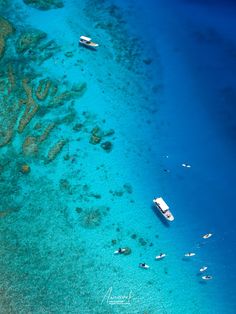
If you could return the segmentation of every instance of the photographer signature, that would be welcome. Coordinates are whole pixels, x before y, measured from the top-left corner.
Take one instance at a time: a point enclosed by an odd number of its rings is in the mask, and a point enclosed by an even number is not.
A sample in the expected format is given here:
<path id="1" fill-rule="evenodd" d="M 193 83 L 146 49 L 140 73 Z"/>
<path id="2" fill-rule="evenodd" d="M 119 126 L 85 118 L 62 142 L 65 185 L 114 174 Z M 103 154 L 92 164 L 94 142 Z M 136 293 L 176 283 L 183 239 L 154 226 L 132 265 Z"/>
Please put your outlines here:
<path id="1" fill-rule="evenodd" d="M 130 304 L 132 296 L 132 291 L 129 291 L 128 295 L 118 295 L 116 296 L 112 294 L 114 288 L 110 287 L 105 294 L 101 302 L 102 305 L 105 301 L 107 304 L 114 305 L 125 305 Z"/>

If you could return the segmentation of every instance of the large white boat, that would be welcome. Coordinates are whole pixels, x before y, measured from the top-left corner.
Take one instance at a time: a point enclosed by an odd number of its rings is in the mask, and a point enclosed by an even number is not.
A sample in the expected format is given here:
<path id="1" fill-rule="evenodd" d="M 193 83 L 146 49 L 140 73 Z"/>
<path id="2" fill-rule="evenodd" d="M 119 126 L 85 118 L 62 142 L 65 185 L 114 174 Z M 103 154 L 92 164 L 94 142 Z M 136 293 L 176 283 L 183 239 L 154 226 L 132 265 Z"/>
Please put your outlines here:
<path id="1" fill-rule="evenodd" d="M 98 44 L 91 41 L 91 38 L 84 36 L 80 36 L 80 38 L 79 43 L 87 47 L 92 48 L 97 48 L 99 45 Z"/>
<path id="2" fill-rule="evenodd" d="M 169 209 L 169 207 L 165 202 L 162 197 L 157 198 L 153 199 L 153 201 L 156 206 L 160 212 L 167 220 L 172 221 L 174 220 L 174 216 L 172 214 Z"/>

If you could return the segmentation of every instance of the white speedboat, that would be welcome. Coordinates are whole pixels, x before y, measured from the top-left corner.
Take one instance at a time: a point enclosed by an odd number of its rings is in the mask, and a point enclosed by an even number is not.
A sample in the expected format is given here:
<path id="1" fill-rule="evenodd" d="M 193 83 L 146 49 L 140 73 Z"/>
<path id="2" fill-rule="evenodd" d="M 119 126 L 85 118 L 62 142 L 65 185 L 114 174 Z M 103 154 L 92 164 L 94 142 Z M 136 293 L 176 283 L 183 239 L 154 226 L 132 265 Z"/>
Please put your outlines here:
<path id="1" fill-rule="evenodd" d="M 209 233 L 202 236 L 203 239 L 207 239 L 211 237 L 213 234 L 211 233 Z"/>
<path id="2" fill-rule="evenodd" d="M 188 253 L 187 253 L 183 256 L 188 257 L 192 257 L 196 255 L 194 252 L 190 252 Z"/>
<path id="3" fill-rule="evenodd" d="M 157 198 L 153 199 L 153 201 L 156 206 L 160 212 L 167 220 L 172 221 L 174 220 L 174 217 L 170 211 L 168 206 L 165 202 L 162 197 Z"/>
<path id="4" fill-rule="evenodd" d="M 207 276 L 202 276 L 202 279 L 205 280 L 209 280 L 213 279 L 213 277 L 209 275 L 205 275 Z"/>
<path id="5" fill-rule="evenodd" d="M 205 272 L 203 271 L 207 270 L 208 267 L 206 266 L 202 266 L 204 267 L 200 268 L 200 272 Z"/>
<path id="6" fill-rule="evenodd" d="M 166 255 L 167 254 L 161 253 L 157 256 L 156 257 L 157 260 L 163 259 Z"/>
<path id="7" fill-rule="evenodd" d="M 99 45 L 98 44 L 91 41 L 91 38 L 84 36 L 80 36 L 80 38 L 79 43 L 87 47 L 92 48 L 97 48 Z"/>
<path id="8" fill-rule="evenodd" d="M 141 268 L 145 269 L 149 269 L 149 266 L 148 265 L 144 263 L 140 263 L 139 266 Z"/>

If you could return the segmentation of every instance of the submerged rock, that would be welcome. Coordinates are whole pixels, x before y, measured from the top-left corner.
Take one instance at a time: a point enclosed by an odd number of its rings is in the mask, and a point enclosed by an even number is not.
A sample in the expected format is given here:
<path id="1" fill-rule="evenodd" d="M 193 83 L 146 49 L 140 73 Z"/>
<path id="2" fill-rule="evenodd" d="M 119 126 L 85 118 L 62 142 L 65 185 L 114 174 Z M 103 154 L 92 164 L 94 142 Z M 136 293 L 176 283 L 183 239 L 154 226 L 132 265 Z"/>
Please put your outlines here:
<path id="1" fill-rule="evenodd" d="M 101 146 L 106 152 L 110 152 L 111 151 L 113 146 L 111 142 L 107 141 L 105 143 L 104 141 L 101 145 Z"/>

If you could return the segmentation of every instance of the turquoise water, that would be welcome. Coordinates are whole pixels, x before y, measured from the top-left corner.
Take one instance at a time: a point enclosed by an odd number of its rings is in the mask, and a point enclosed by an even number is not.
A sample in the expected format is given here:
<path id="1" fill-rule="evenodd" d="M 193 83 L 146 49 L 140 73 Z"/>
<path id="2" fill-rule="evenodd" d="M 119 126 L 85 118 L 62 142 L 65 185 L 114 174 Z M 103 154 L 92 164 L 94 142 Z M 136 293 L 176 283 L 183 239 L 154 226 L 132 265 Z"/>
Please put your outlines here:
<path id="1" fill-rule="evenodd" d="M 5 1 L 1 6 L 1 27 L 0 48 L 5 44 L 5 50 L 0 49 L 1 131 L 1 160 L 0 257 L 1 290 L 0 313 L 230 313 L 234 313 L 235 272 L 233 263 L 234 255 L 234 232 L 231 228 L 235 170 L 234 132 L 235 121 L 233 108 L 235 56 L 234 39 L 224 22 L 221 5 L 212 10 L 211 19 L 207 18 L 210 4 L 176 2 L 150 2 L 145 5 L 140 1 L 105 1 L 85 0 L 78 3 L 72 0 L 47 2 L 40 0 L 37 5 L 18 0 L 13 2 Z M 152 205 L 152 198 L 162 195 L 172 210 L 176 220 L 170 225 L 162 220 Z M 90 36 L 101 45 L 96 52 L 77 45 L 81 35 Z M 207 282 L 202 281 L 198 269 L 206 264 L 214 280 Z M 112 253 L 120 247 L 131 248 L 131 254 L 119 256 Z M 233 12 L 225 7 L 227 19 L 234 25 Z M 191 259 L 183 259 L 184 253 L 194 251 L 197 255 Z M 167 254 L 165 259 L 156 262 L 155 258 L 161 251 Z M 146 262 L 151 268 L 145 271 L 138 267 L 140 262 Z M 205 241 L 200 237 L 207 232 L 213 232 L 213 237 Z M 222 202 L 230 214 L 222 216 Z M 181 167 L 184 162 L 191 163 L 191 168 Z"/>

